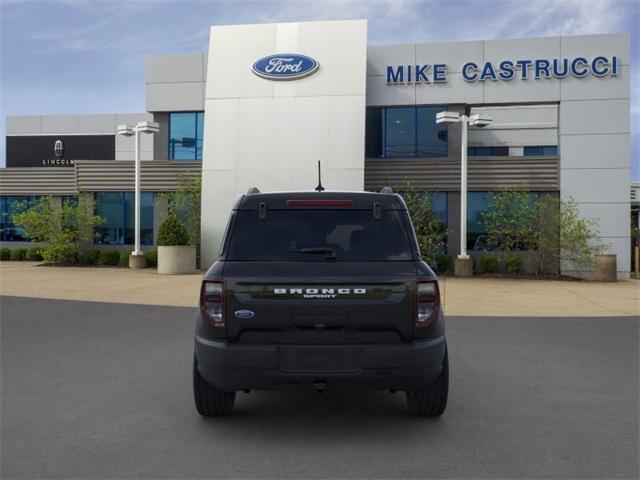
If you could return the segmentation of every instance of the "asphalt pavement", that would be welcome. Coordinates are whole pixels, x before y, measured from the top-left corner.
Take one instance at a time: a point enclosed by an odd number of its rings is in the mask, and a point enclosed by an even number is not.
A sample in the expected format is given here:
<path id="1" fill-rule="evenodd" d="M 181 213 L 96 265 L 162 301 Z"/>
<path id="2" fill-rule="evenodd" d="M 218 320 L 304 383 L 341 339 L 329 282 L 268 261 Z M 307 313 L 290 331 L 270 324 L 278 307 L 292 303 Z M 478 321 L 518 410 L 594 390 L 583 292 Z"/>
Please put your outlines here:
<path id="1" fill-rule="evenodd" d="M 639 322 L 637 317 L 569 318 L 449 317 L 447 323 L 451 374 L 450 402 L 446 413 L 439 419 L 414 418 L 405 413 L 404 395 L 387 393 L 239 393 L 235 415 L 226 418 L 202 420 L 194 409 L 191 390 L 192 334 L 195 309 L 189 308 L 1 297 L 1 478 L 515 478 L 639 478 Z"/>

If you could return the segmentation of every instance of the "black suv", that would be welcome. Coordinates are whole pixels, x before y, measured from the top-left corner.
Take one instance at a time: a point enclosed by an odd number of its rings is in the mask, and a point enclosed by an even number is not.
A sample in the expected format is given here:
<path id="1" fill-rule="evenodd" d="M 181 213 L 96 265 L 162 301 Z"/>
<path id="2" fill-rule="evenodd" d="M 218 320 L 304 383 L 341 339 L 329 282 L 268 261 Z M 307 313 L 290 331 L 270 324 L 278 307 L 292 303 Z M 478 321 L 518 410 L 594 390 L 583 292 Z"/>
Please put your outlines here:
<path id="1" fill-rule="evenodd" d="M 263 390 L 404 390 L 410 414 L 435 417 L 444 413 L 448 392 L 448 363 L 444 324 L 437 277 L 421 257 L 413 228 L 403 199 L 386 188 L 380 193 L 354 192 L 315 192 L 259 193 L 255 188 L 240 198 L 233 208 L 218 259 L 205 274 L 201 289 L 199 312 L 196 326 L 193 376 L 195 402 L 198 412 L 205 416 L 220 416 L 232 412 L 236 391 Z"/>

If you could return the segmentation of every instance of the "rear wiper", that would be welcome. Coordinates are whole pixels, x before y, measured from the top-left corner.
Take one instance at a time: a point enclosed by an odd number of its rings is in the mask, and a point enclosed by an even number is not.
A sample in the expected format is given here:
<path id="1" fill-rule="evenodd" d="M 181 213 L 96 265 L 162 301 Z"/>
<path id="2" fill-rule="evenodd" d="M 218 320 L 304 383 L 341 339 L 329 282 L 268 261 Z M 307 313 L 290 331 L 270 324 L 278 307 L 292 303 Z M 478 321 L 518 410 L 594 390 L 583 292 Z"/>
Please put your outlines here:
<path id="1" fill-rule="evenodd" d="M 293 253 L 318 254 L 324 254 L 327 259 L 336 259 L 335 249 L 328 247 L 306 247 L 308 248 L 303 248 L 296 250 L 291 250 L 288 252 Z"/>

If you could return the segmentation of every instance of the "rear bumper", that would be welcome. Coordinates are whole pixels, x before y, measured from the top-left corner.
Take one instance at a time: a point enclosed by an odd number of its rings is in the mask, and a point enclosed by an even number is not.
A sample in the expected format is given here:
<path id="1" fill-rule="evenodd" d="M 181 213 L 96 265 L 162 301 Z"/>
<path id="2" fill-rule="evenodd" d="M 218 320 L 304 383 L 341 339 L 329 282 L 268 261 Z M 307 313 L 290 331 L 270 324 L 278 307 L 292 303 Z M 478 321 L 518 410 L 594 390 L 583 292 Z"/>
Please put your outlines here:
<path id="1" fill-rule="evenodd" d="M 319 384 L 330 390 L 419 390 L 424 388 L 438 376 L 441 370 L 445 351 L 445 337 L 399 345 L 241 345 L 195 337 L 195 353 L 199 372 L 207 382 L 224 391 L 251 390 L 312 390 Z"/>

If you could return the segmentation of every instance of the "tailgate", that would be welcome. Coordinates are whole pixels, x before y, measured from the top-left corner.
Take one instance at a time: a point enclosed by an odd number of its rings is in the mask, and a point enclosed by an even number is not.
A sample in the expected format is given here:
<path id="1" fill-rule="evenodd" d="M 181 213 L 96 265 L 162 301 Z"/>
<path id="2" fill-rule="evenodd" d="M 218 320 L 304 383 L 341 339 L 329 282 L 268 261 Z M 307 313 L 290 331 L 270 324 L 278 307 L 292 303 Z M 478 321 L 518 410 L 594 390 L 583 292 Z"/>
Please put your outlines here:
<path id="1" fill-rule="evenodd" d="M 225 268 L 227 335 L 231 342 L 258 344 L 388 344 L 410 341 L 413 337 L 415 267 L 413 262 L 344 262 L 337 263 L 291 262 L 274 264 L 269 262 L 228 262 Z"/>

